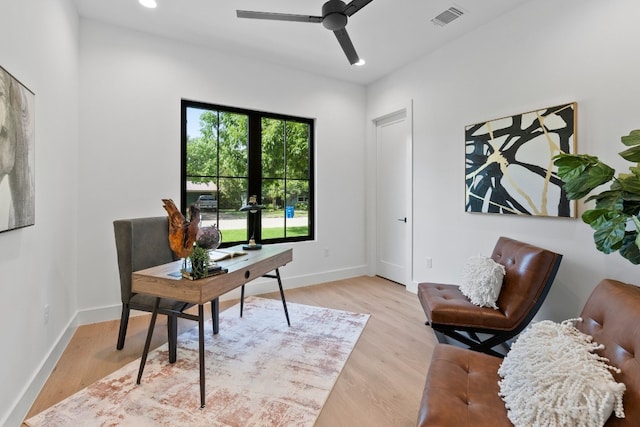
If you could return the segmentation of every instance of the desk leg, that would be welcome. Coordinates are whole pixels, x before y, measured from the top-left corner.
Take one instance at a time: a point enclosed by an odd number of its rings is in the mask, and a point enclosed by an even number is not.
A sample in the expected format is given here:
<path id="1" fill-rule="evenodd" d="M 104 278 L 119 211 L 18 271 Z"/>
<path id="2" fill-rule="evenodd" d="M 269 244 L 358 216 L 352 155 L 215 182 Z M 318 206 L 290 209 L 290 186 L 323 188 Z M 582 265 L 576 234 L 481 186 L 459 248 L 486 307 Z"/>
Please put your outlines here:
<path id="1" fill-rule="evenodd" d="M 151 319 L 144 348 L 143 353 L 141 360 L 138 374 L 136 383 L 140 384 L 143 372 L 146 362 L 153 333 L 157 316 L 160 299 L 158 296 L 155 301 Z"/>
<path id="2" fill-rule="evenodd" d="M 175 363 L 177 359 L 177 337 L 178 317 L 171 315 L 167 315 L 168 328 L 168 338 L 169 360 L 170 363 Z"/>
<path id="3" fill-rule="evenodd" d="M 287 322 L 289 327 L 291 326 L 290 323 L 287 307 L 284 293 L 283 289 L 280 275 L 279 270 L 277 267 L 275 270 L 276 274 L 282 301 L 284 309 Z"/>
<path id="4" fill-rule="evenodd" d="M 211 303 L 212 320 L 213 326 L 213 335 L 218 334 L 219 330 L 219 298 L 215 298 Z"/>
<path id="5" fill-rule="evenodd" d="M 205 408 L 205 371 L 204 348 L 204 309 L 202 304 L 198 304 L 199 330 L 199 353 L 200 375 L 200 398 L 201 408 Z"/>
<path id="6" fill-rule="evenodd" d="M 245 285 L 242 285 L 241 288 L 240 307 L 240 317 L 244 316 L 243 315 L 244 299 L 244 297 Z"/>

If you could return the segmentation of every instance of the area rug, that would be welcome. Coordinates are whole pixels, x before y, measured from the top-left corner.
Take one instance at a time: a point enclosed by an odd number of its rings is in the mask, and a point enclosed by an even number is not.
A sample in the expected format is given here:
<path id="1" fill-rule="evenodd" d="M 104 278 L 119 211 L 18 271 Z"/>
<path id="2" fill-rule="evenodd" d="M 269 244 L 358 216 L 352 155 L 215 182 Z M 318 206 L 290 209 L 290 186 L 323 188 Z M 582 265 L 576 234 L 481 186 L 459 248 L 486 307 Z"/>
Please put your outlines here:
<path id="1" fill-rule="evenodd" d="M 219 335 L 213 336 L 210 318 L 205 328 L 206 406 L 200 409 L 198 349 L 198 327 L 194 328 L 178 336 L 178 360 L 173 364 L 168 363 L 168 349 L 166 344 L 150 352 L 140 386 L 135 384 L 140 360 L 133 362 L 26 421 L 29 426 L 269 426 L 313 426 L 338 377 L 368 320 L 368 315 L 291 303 L 287 304 L 292 327 L 287 326 L 281 301 L 248 296 L 245 300 L 243 317 L 239 318 L 239 305 L 220 313 Z"/>

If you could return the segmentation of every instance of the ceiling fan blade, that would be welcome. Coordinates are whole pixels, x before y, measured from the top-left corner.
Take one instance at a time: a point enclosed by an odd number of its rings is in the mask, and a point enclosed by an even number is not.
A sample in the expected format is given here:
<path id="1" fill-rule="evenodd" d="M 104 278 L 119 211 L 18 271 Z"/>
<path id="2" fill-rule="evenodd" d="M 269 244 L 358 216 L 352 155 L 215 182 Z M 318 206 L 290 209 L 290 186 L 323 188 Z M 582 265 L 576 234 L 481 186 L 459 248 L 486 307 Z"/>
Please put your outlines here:
<path id="1" fill-rule="evenodd" d="M 345 6 L 344 10 L 344 14 L 348 16 L 351 16 L 367 5 L 374 0 L 353 0 Z"/>
<path id="2" fill-rule="evenodd" d="M 334 31 L 334 35 L 335 34 L 339 42 L 351 65 L 353 65 L 359 61 L 359 58 L 351 40 L 345 28 L 338 30 Z"/>
<path id="3" fill-rule="evenodd" d="M 321 23 L 323 19 L 321 16 L 314 16 L 293 14 L 262 12 L 255 11 L 237 10 L 237 17 L 242 18 L 257 19 L 270 20 L 287 21 L 302 22 Z"/>

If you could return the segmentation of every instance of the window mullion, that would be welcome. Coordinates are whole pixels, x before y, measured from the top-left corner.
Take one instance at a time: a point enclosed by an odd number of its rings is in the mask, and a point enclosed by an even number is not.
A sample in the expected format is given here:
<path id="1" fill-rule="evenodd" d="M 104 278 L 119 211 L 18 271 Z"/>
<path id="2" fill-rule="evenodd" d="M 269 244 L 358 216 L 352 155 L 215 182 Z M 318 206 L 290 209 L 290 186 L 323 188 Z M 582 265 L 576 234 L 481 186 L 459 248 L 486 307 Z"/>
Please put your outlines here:
<path id="1" fill-rule="evenodd" d="M 258 203 L 262 203 L 262 122 L 262 118 L 260 114 L 256 113 L 249 114 L 248 139 L 248 198 L 252 195 L 256 195 L 258 199 Z M 255 215 L 257 215 L 256 222 L 256 228 L 254 232 L 256 240 L 261 241 L 261 214 L 259 210 Z M 248 232 L 254 226 L 248 222 L 247 227 Z M 249 215 L 248 221 L 254 219 Z"/>
<path id="2" fill-rule="evenodd" d="M 284 238 L 287 239 L 287 222 L 286 209 L 288 204 L 287 177 L 287 124 L 288 123 L 285 119 L 283 129 L 283 160 L 284 158 L 283 167 L 283 181 L 284 183 L 283 194 L 285 210 L 284 219 Z"/>

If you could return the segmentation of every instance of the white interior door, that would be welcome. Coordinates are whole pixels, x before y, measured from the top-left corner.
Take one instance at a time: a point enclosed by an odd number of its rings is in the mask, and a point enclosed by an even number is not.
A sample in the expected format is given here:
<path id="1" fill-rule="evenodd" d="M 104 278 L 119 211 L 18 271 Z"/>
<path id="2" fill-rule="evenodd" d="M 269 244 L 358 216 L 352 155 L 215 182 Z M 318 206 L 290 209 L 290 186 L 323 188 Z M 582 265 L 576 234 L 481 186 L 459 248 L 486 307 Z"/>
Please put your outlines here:
<path id="1" fill-rule="evenodd" d="M 411 245 L 411 182 L 412 176 L 411 163 L 411 129 L 410 116 L 405 108 L 375 121 L 376 129 L 377 161 L 376 202 L 376 274 L 380 276 L 404 285 L 409 283 L 412 262 Z"/>

